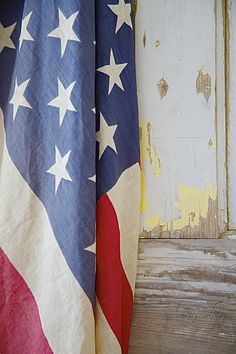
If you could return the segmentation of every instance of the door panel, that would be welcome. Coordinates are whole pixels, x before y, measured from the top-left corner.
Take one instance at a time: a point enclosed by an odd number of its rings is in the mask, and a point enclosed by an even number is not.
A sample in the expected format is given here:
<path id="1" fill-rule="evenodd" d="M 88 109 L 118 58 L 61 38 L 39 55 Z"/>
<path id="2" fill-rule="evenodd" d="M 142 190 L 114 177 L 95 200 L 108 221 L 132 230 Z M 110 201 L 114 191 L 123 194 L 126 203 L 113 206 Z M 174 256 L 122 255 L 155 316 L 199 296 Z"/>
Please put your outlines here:
<path id="1" fill-rule="evenodd" d="M 218 238 L 217 171 L 216 164 L 216 108 L 215 84 L 216 74 L 216 23 L 215 0 L 138 0 L 136 8 L 135 28 L 137 77 L 140 125 L 142 176 L 141 229 L 141 237 L 180 238 Z"/>

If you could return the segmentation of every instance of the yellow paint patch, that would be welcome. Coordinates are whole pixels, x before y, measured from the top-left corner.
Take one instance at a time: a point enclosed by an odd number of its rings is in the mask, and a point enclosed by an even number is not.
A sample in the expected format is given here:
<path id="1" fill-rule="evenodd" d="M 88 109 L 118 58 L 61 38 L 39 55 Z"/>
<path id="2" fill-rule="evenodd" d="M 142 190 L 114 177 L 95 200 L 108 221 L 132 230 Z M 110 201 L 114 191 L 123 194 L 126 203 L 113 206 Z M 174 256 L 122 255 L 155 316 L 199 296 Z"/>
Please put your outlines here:
<path id="1" fill-rule="evenodd" d="M 156 177 L 160 176 L 161 174 L 161 168 L 160 161 L 157 155 L 155 150 L 151 145 L 150 130 L 151 132 L 151 124 L 143 121 L 141 122 L 140 123 L 140 143 L 141 165 L 141 199 L 140 212 L 143 213 L 147 212 L 149 207 L 148 202 L 148 196 L 147 191 L 146 178 L 143 166 L 144 161 L 148 161 L 150 164 L 153 172 Z"/>
<path id="2" fill-rule="evenodd" d="M 141 159 L 141 164 L 145 161 L 149 161 L 151 165 L 152 170 L 155 176 L 157 176 L 157 177 L 161 175 L 161 166 L 160 161 L 155 150 L 151 145 L 151 140 L 150 136 L 151 128 L 151 124 L 143 121 L 141 122 L 140 123 L 140 139 Z"/>
<path id="3" fill-rule="evenodd" d="M 199 188 L 183 185 L 179 185 L 179 201 L 175 204 L 176 208 L 180 211 L 181 217 L 170 221 L 165 221 L 161 219 L 159 215 L 155 215 L 147 218 L 146 221 L 147 231 L 151 230 L 156 226 L 162 226 L 163 231 L 179 230 L 187 226 L 200 226 L 200 218 L 207 218 L 208 211 L 208 207 L 209 199 L 215 200 L 217 195 L 216 189 L 209 183 L 204 191 L 200 191 Z"/>
<path id="4" fill-rule="evenodd" d="M 148 227 L 146 231 L 151 231 L 154 227 L 159 226 L 163 223 L 162 222 L 159 215 L 154 215 L 150 217 L 149 217 L 145 220 Z M 164 224 L 165 226 L 165 221 Z"/>

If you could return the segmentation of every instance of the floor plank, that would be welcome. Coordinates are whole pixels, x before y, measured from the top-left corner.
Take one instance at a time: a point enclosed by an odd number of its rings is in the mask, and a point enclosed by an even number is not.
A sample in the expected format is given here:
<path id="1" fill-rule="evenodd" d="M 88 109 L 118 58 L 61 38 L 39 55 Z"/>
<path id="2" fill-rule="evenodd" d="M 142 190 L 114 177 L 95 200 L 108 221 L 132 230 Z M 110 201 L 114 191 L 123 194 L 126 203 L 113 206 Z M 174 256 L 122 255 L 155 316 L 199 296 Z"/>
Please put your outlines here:
<path id="1" fill-rule="evenodd" d="M 137 277 L 133 317 L 130 344 L 130 354 L 232 354 L 236 352 L 236 240 L 206 240 L 140 240 Z"/>

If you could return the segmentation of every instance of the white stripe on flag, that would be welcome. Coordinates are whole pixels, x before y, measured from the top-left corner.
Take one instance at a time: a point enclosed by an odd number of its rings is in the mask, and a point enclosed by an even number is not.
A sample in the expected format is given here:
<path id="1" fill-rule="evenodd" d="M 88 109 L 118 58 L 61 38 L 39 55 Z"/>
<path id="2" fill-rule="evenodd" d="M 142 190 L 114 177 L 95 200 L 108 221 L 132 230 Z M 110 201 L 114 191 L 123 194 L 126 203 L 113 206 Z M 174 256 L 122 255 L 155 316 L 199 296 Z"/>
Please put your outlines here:
<path id="1" fill-rule="evenodd" d="M 0 244 L 7 256 L 22 276 L 31 290 L 37 303 L 44 332 L 54 353 L 59 354 L 76 354 L 80 353 L 87 354 L 95 354 L 94 341 L 94 319 L 92 307 L 88 298 L 72 274 L 55 239 L 46 211 L 43 205 L 24 180 L 11 160 L 6 147 L 3 120 L 3 113 L 0 108 L 0 155 L 1 163 L 0 186 Z"/>
<path id="2" fill-rule="evenodd" d="M 140 168 L 138 163 L 137 163 L 124 171 L 114 187 L 107 193 L 115 209 L 118 220 L 120 231 L 120 245 L 121 259 L 125 273 L 132 289 L 134 292 L 136 274 L 137 252 L 138 248 L 139 226 L 140 204 Z"/>

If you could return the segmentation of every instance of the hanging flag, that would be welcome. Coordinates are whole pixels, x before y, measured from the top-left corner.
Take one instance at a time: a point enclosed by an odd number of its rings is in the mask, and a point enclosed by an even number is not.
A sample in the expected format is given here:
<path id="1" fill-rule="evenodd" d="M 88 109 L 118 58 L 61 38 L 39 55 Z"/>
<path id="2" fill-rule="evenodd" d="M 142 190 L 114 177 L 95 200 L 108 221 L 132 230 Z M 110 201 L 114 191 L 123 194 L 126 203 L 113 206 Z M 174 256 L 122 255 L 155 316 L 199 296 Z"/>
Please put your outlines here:
<path id="1" fill-rule="evenodd" d="M 0 353 L 8 354 L 47 353 L 127 353 L 135 275 L 139 214 L 139 169 L 138 124 L 134 64 L 133 34 L 130 16 L 130 3 L 124 1 L 56 0 L 9 0 L 0 4 L 0 223 Z M 98 237 L 95 242 L 95 223 Z"/>
<path id="2" fill-rule="evenodd" d="M 96 66 L 97 70 L 96 83 L 96 96 L 97 130 L 96 137 L 98 150 L 97 155 L 97 206 L 96 227 L 97 231 L 96 244 L 96 294 L 97 298 L 96 313 L 96 345 L 97 353 L 103 354 L 116 353 L 128 354 L 128 344 L 131 320 L 133 296 L 135 282 L 137 251 L 139 228 L 140 193 L 139 142 L 134 56 L 133 37 L 133 29 L 131 19 L 131 3 L 124 0 L 96 0 Z"/>

